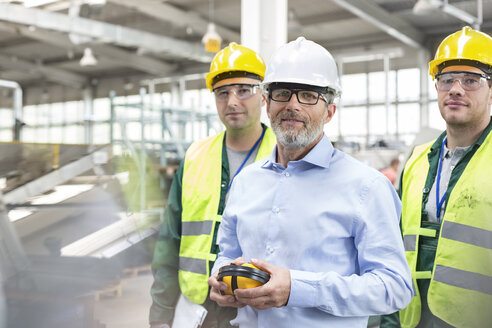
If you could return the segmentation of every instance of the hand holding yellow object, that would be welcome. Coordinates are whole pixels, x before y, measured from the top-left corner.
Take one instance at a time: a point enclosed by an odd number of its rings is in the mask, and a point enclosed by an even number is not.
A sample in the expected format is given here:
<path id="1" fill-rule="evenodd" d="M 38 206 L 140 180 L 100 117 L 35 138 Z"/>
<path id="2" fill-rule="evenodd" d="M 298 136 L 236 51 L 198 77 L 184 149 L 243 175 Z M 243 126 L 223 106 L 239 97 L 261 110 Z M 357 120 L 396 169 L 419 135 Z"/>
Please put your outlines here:
<path id="1" fill-rule="evenodd" d="M 241 265 L 230 264 L 219 269 L 218 280 L 224 282 L 228 285 L 228 289 L 225 292 L 221 291 L 221 293 L 229 295 L 233 295 L 235 289 L 245 289 L 258 287 L 264 284 L 269 281 L 270 277 L 269 273 L 261 270 L 257 267 L 249 263 L 245 263 Z"/>

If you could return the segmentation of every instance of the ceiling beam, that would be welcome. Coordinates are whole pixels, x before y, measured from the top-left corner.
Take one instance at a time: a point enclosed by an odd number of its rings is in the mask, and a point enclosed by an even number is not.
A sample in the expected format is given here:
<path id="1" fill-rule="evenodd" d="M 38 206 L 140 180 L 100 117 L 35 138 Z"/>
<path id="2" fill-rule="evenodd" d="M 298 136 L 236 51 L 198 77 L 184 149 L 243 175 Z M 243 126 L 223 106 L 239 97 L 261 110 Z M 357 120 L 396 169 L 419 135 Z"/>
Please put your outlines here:
<path id="1" fill-rule="evenodd" d="M 177 68 L 177 64 L 167 64 L 155 59 L 143 56 L 145 55 L 140 56 L 134 53 L 109 45 L 92 43 L 91 45 L 96 55 L 101 55 L 115 61 L 119 64 L 147 73 L 157 76 L 165 76 L 172 72 Z"/>
<path id="2" fill-rule="evenodd" d="M 361 18 L 373 24 L 385 32 L 406 44 L 416 48 L 420 48 L 423 47 L 425 35 L 406 21 L 390 13 L 379 6 L 368 1 L 352 0 L 331 0 L 341 7 L 351 12 Z"/>
<path id="3" fill-rule="evenodd" d="M 37 74 L 45 79 L 59 84 L 68 86 L 79 89 L 88 84 L 88 79 L 84 76 L 61 69 L 53 67 L 48 67 L 41 64 L 38 64 L 12 56 L 0 54 L 0 66 L 1 66 L 7 69 L 12 69 L 25 72 L 32 74 Z"/>
<path id="4" fill-rule="evenodd" d="M 163 21 L 171 22 L 174 26 L 178 26 L 183 28 L 190 27 L 195 31 L 199 33 L 206 31 L 209 21 L 203 18 L 196 12 L 184 10 L 158 0 L 141 0 L 137 1 L 133 0 L 108 0 L 109 2 L 134 9 L 140 12 Z M 230 41 L 240 42 L 241 38 L 240 33 L 225 27 L 215 24 L 216 30 L 221 37 Z"/>
<path id="5" fill-rule="evenodd" d="M 352 13 L 348 11 L 342 10 L 344 11 L 340 11 L 329 13 L 317 14 L 309 16 L 303 17 L 297 17 L 297 19 L 302 26 L 307 27 L 311 25 L 326 24 L 332 24 L 349 19 L 358 18 L 357 16 Z"/>
<path id="6" fill-rule="evenodd" d="M 50 12 L 42 10 L 30 8 L 26 8 L 22 6 L 2 3 L 0 6 L 0 21 L 10 22 L 25 25 L 29 25 L 48 30 L 82 35 L 90 37 L 94 39 L 98 42 L 112 43 L 118 45 L 128 47 L 142 48 L 154 52 L 161 52 L 182 58 L 186 58 L 200 62 L 210 62 L 212 58 L 212 54 L 206 53 L 202 45 L 197 43 L 192 43 L 131 28 L 79 17 L 69 17 L 68 15 Z"/>
<path id="7" fill-rule="evenodd" d="M 176 69 L 176 65 L 167 64 L 155 59 L 138 55 L 130 51 L 124 50 L 114 46 L 94 43 L 89 45 L 94 51 L 96 56 L 100 56 L 105 57 L 118 64 L 136 69 L 137 70 L 157 76 L 165 76 Z M 24 26 L 12 26 L 4 23 L 0 23 L 0 29 L 13 33 L 21 35 L 30 39 L 49 44 L 60 48 L 69 50 L 75 48 L 82 51 L 85 46 L 83 45 L 77 46 L 72 43 L 66 34 L 37 29 L 28 28 Z"/>

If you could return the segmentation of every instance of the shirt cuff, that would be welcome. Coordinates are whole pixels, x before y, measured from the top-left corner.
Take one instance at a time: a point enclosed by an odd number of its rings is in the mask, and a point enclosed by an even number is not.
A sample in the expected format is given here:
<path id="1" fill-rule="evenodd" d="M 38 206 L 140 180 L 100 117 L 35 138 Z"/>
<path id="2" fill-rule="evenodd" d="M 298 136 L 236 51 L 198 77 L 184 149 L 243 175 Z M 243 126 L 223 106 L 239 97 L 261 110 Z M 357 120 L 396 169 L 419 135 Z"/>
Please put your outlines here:
<path id="1" fill-rule="evenodd" d="M 290 294 L 288 302 L 286 306 L 289 307 L 316 307 L 318 284 L 319 279 L 317 273 L 295 270 L 290 270 L 291 282 L 291 287 Z"/>

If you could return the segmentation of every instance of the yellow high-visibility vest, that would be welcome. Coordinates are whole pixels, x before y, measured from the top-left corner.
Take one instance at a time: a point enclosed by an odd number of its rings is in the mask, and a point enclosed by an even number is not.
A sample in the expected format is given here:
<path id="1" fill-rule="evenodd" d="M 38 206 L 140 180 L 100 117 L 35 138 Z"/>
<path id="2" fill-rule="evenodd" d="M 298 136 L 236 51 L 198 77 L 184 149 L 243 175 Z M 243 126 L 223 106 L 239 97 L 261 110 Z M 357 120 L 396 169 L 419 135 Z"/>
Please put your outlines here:
<path id="1" fill-rule="evenodd" d="M 182 189 L 182 230 L 179 257 L 179 283 L 182 294 L 194 303 L 201 304 L 205 301 L 208 294 L 208 286 L 207 281 L 210 274 L 209 261 L 215 261 L 217 255 L 211 252 L 215 226 L 221 221 L 221 217 L 218 213 L 221 189 L 222 155 L 223 140 L 225 133 L 223 132 L 215 136 L 193 143 L 186 152 L 183 172 Z M 276 142 L 275 136 L 271 128 L 267 127 L 255 160 L 261 159 L 269 156 Z"/>
<path id="2" fill-rule="evenodd" d="M 443 215 L 433 271 L 416 271 L 418 254 L 419 236 L 435 237 L 436 230 L 421 228 L 422 198 L 429 167 L 428 155 L 433 142 L 417 147 L 405 166 L 402 187 L 402 229 L 407 260 L 411 270 L 416 295 L 408 306 L 400 312 L 400 323 L 403 328 L 412 328 L 418 325 L 421 315 L 421 301 L 416 279 L 431 279 L 427 299 L 430 311 L 440 319 L 456 327 L 490 327 L 492 322 L 492 164 L 492 133 L 489 134 L 469 162 L 449 196 L 445 214 Z"/>

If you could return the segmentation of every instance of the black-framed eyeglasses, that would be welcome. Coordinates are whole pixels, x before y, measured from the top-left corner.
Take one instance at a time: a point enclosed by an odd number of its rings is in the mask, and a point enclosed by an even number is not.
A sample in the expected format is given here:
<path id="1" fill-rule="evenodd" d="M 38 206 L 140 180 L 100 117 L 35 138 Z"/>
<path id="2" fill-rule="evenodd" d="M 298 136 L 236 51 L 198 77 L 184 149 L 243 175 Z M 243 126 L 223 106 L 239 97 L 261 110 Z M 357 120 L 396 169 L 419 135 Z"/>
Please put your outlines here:
<path id="1" fill-rule="evenodd" d="M 295 94 L 297 98 L 298 102 L 302 104 L 313 105 L 317 104 L 320 98 L 327 103 L 329 103 L 326 97 L 321 93 L 316 91 L 308 90 L 294 90 L 285 88 L 273 89 L 269 94 L 269 97 L 273 100 L 277 102 L 289 102 L 293 94 Z"/>
<path id="2" fill-rule="evenodd" d="M 485 74 L 463 71 L 455 71 L 442 73 L 436 75 L 436 86 L 439 91 L 449 91 L 453 86 L 456 80 L 464 90 L 469 91 L 475 91 L 479 89 L 491 79 L 491 77 Z"/>
<path id="3" fill-rule="evenodd" d="M 241 100 L 245 100 L 251 97 L 258 92 L 259 85 L 255 84 L 243 84 L 237 83 L 239 84 L 230 84 L 226 85 L 213 89 L 214 94 L 217 102 L 225 102 L 229 100 L 229 96 L 231 92 L 235 95 L 234 96 Z"/>

